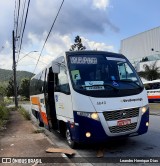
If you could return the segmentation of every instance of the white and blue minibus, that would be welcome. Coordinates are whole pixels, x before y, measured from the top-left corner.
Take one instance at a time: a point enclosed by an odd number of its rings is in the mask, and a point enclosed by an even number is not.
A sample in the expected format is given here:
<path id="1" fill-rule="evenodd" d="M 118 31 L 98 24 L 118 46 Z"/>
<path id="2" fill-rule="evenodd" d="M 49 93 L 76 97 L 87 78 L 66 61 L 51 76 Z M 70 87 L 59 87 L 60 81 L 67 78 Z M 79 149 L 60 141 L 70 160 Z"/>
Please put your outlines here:
<path id="1" fill-rule="evenodd" d="M 78 143 L 101 143 L 113 138 L 136 136 L 147 132 L 149 123 L 149 111 L 147 93 L 141 81 L 134 68 L 125 56 L 115 53 L 100 51 L 70 51 L 55 59 L 38 74 L 31 79 L 30 90 L 30 96 L 32 112 L 35 117 L 39 120 L 39 125 L 44 126 L 49 129 L 53 129 L 58 130 L 61 134 L 65 136 L 68 143 L 72 148 Z"/>

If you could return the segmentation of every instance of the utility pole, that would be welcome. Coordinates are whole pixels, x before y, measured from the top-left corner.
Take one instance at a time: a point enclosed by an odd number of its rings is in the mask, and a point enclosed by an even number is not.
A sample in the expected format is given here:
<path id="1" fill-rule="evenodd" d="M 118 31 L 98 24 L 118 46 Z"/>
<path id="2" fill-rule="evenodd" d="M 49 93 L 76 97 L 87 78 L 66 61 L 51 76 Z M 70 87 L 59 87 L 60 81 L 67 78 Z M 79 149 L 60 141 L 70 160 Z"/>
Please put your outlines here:
<path id="1" fill-rule="evenodd" d="M 18 108 L 17 92 L 17 86 L 16 73 L 16 67 L 15 54 L 15 42 L 14 29 L 12 32 L 13 47 L 13 69 L 14 83 L 14 88 L 15 102 L 15 107 Z"/>

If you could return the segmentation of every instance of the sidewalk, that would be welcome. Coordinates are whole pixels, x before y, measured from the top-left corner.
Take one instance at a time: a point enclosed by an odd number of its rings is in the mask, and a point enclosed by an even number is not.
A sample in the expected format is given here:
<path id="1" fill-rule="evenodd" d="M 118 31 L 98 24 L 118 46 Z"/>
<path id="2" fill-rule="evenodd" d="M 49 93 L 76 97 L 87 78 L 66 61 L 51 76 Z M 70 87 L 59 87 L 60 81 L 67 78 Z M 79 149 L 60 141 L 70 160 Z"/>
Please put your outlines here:
<path id="1" fill-rule="evenodd" d="M 7 125 L 7 129 L 0 131 L 0 157 L 23 157 L 23 158 L 27 157 L 31 158 L 36 157 L 40 158 L 41 157 L 51 157 L 56 159 L 57 158 L 63 161 L 61 162 L 63 163 L 51 164 L 37 164 L 41 166 L 46 165 L 73 165 L 69 162 L 68 158 L 64 158 L 61 153 L 46 153 L 45 151 L 47 148 L 54 147 L 56 148 L 56 145 L 52 145 L 45 135 L 42 133 L 36 133 L 36 129 L 31 122 L 32 121 L 27 121 L 16 111 L 11 111 L 10 119 Z M 1 163 L 0 165 L 6 165 L 4 166 L 10 165 L 8 166 L 15 165 L 23 165 L 21 164 L 3 164 Z M 27 165 L 35 165 L 33 164 L 24 164 Z"/>

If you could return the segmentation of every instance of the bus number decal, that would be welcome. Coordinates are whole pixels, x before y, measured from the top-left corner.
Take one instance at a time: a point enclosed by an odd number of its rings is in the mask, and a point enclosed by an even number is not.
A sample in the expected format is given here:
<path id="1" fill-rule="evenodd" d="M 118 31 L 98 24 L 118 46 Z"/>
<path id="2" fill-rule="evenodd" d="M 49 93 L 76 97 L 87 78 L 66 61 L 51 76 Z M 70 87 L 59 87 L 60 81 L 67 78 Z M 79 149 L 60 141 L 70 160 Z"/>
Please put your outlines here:
<path id="1" fill-rule="evenodd" d="M 105 105 L 106 103 L 106 101 L 99 101 L 98 100 L 97 105 Z"/>
<path id="2" fill-rule="evenodd" d="M 97 64 L 97 58 L 93 57 L 70 57 L 71 64 Z"/>

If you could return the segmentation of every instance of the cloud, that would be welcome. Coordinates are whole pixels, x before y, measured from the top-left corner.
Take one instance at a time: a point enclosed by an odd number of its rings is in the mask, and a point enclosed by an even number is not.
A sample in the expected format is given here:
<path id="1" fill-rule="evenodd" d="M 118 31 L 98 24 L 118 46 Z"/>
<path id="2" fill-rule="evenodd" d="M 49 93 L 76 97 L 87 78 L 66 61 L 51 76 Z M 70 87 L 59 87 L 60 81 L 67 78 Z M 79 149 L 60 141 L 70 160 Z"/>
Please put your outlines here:
<path id="1" fill-rule="evenodd" d="M 86 47 L 90 50 L 94 50 L 107 51 L 114 51 L 114 47 L 111 45 L 107 45 L 106 43 L 100 42 L 90 41 L 90 40 L 83 37 L 82 36 L 82 41 Z"/>
<path id="2" fill-rule="evenodd" d="M 103 34 L 109 27 L 113 32 L 118 32 L 119 28 L 111 22 L 107 15 L 107 11 L 105 10 L 109 5 L 109 0 L 80 0 L 82 1 L 76 0 L 72 1 L 68 0 L 65 0 L 63 6 L 53 29 L 53 32 L 63 34 L 71 34 L 75 33 L 82 34 L 94 34 L 98 33 L 99 34 Z M 55 17 L 59 8 L 61 1 L 53 0 L 48 0 L 46 4 L 46 0 L 35 0 L 31 2 L 28 18 L 28 24 L 26 28 L 28 32 L 29 31 L 34 33 L 41 34 L 45 31 L 47 31 L 48 32 Z"/>
<path id="3" fill-rule="evenodd" d="M 0 4 L 0 12 L 1 10 L 0 17 L 0 22 L 1 20 L 0 27 L 0 47 L 4 46 L 6 42 L 6 41 L 10 41 L 11 42 L 12 33 L 13 27 L 14 26 L 13 21 L 14 17 L 13 16 L 14 10 L 13 5 L 14 7 L 14 1 L 10 0 L 4 0 L 6 1 L 1 1 Z"/>
<path id="4" fill-rule="evenodd" d="M 13 63 L 12 56 L 13 55 L 9 54 L 4 53 L 6 54 L 1 53 L 0 60 L 0 68 L 7 69 L 13 70 L 12 69 L 12 65 Z"/>
<path id="5" fill-rule="evenodd" d="M 114 50 L 113 46 L 97 40 L 96 42 L 90 39 L 89 35 L 93 39 L 94 35 L 98 36 L 106 34 L 106 32 L 111 30 L 116 33 L 119 31 L 119 28 L 115 25 L 112 22 L 108 17 L 107 12 L 110 4 L 110 0 L 76 0 L 72 1 L 68 0 L 65 0 L 61 11 L 53 28 L 53 30 L 47 42 L 41 58 L 43 62 L 47 63 L 62 52 L 68 50 L 73 42 L 75 35 L 83 36 L 84 42 L 88 49 L 109 50 Z M 31 51 L 36 50 L 41 51 L 43 45 L 47 35 L 59 8 L 62 1 L 54 0 L 35 0 L 30 2 L 30 6 L 23 40 L 22 47 L 21 51 L 27 53 Z M 1 13 L 0 17 L 1 21 L 0 28 L 0 37 L 1 35 L 0 46 L 1 50 L 0 51 L 0 68 L 12 68 L 12 62 L 10 66 L 5 62 L 12 61 L 12 31 L 14 27 L 13 21 L 14 19 L 14 13 L 15 1 L 10 0 L 0 1 L 0 9 Z M 19 65 L 18 69 L 25 69 L 33 71 L 33 67 L 36 62 L 36 60 L 26 57 L 21 65 L 25 65 L 30 64 L 31 66 L 25 67 Z M 38 53 L 34 54 L 34 58 L 38 59 Z M 18 47 L 18 40 L 16 43 L 16 50 Z M 19 14 L 22 15 L 22 7 Z M 39 68 L 43 67 L 42 63 L 41 65 L 37 67 Z M 21 22 L 21 19 L 19 19 L 19 26 Z M 24 0 L 20 2 L 23 4 Z M 19 56 L 22 57 L 22 55 Z"/>
<path id="6" fill-rule="evenodd" d="M 109 5 L 109 0 L 93 0 L 93 6 L 96 8 L 105 10 Z"/>
<path id="7" fill-rule="evenodd" d="M 50 38 L 46 45 L 39 62 L 36 71 L 36 73 L 40 70 L 44 68 L 45 65 L 50 63 L 53 59 L 60 55 L 64 55 L 65 51 L 69 50 L 72 44 L 73 44 L 72 39 L 72 35 L 64 35 L 57 33 L 51 38 Z M 88 39 L 84 37 L 80 37 L 82 38 L 82 42 L 87 48 L 87 50 L 96 50 L 109 51 L 113 51 L 114 49 L 114 47 L 110 45 L 104 43 L 98 42 L 93 41 Z M 28 70 L 32 72 L 33 72 L 35 66 L 37 62 L 39 55 L 39 53 L 31 53 L 22 60 L 20 64 L 19 62 L 18 69 L 20 70 L 24 69 L 27 65 L 29 65 Z M 28 35 L 31 45 L 37 45 L 38 41 L 40 44 L 43 43 L 44 39 L 39 40 L 40 38 L 40 36 L 31 33 Z M 21 55 L 22 58 L 25 55 Z M 43 33 L 42 36 L 45 36 Z M 28 53 L 23 53 L 26 54 Z M 20 66 L 23 65 L 25 66 Z"/>

